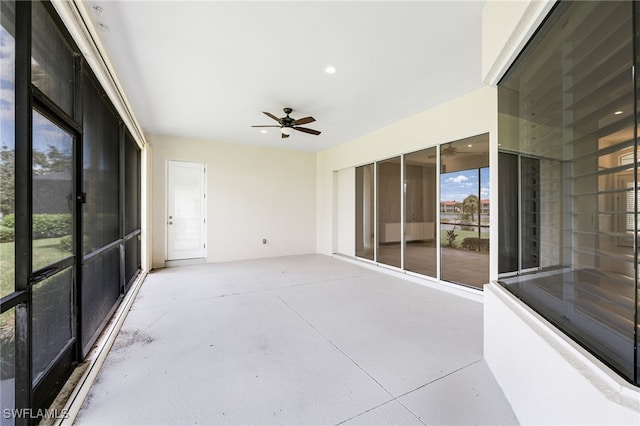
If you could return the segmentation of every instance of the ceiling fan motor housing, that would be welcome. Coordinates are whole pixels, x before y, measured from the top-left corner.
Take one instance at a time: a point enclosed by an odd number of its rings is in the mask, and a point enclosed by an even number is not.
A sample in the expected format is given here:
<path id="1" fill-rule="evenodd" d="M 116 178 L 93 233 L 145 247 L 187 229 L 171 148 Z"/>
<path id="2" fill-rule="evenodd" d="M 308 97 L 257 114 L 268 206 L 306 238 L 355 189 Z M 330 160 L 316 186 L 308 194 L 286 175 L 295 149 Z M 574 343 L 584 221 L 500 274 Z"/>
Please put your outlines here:
<path id="1" fill-rule="evenodd" d="M 289 117 L 289 114 L 293 111 L 292 108 L 284 108 L 283 111 L 285 112 L 286 116 L 280 119 L 280 124 L 284 127 L 293 127 L 293 124 L 295 120 L 293 118 Z"/>

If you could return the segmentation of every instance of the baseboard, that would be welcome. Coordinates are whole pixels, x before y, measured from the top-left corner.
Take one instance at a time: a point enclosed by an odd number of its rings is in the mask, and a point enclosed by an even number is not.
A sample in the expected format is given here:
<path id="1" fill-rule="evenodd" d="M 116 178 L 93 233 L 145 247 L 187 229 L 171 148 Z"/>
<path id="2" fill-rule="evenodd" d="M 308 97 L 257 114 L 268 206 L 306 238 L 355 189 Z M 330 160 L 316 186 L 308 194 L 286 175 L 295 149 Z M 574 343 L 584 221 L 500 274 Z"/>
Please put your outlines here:
<path id="1" fill-rule="evenodd" d="M 184 266 L 199 264 L 203 264 L 206 263 L 206 258 L 194 258 L 190 259 L 170 260 L 165 260 L 165 268 Z"/>

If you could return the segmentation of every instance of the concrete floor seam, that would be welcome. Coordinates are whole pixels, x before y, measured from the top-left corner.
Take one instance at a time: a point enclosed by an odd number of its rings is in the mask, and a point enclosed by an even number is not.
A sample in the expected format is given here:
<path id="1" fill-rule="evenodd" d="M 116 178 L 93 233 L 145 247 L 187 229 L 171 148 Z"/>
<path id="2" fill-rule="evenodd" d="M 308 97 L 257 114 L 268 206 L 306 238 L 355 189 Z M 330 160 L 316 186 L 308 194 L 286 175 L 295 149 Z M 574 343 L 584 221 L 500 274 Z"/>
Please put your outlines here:
<path id="1" fill-rule="evenodd" d="M 355 366 L 363 372 L 391 397 L 392 399 L 380 405 L 383 405 L 389 402 L 396 401 L 398 397 L 394 395 L 371 374 L 369 372 L 350 356 L 334 342 L 317 329 L 314 325 L 305 318 L 279 295 L 273 291 L 276 297 L 306 323 L 319 335 L 337 350 L 350 360 Z M 400 401 L 397 401 L 400 405 L 419 421 L 423 424 L 425 424 L 421 419 Z M 365 411 L 353 417 L 354 418 L 359 416 L 371 410 L 365 410 Z M 351 419 L 347 419 L 337 424 L 343 423 Z M 375 407 L 371 409 L 378 408 Z"/>
<path id="2" fill-rule="evenodd" d="M 457 369 L 450 372 L 433 380 L 418 387 L 403 394 L 398 396 L 397 398 L 401 398 L 410 394 L 426 387 L 433 384 L 454 374 L 472 366 L 484 360 L 481 358 Z"/>
<path id="3" fill-rule="evenodd" d="M 389 401 L 382 404 L 380 406 L 384 405 L 390 402 L 397 401 L 401 405 L 421 423 L 426 426 L 428 425 L 417 415 L 403 403 L 400 399 L 401 398 L 419 390 L 422 389 L 447 377 L 454 374 L 482 361 L 482 358 L 455 370 L 438 378 L 431 381 L 425 384 L 398 396 Z M 363 412 L 356 416 L 354 418 L 364 414 L 367 412 Z M 379 408 L 375 407 L 372 409 Z"/>
<path id="4" fill-rule="evenodd" d="M 335 424 L 334 426 L 339 426 L 366 414 L 384 406 L 397 400 L 397 398 L 393 398 L 391 399 L 371 408 L 366 410 L 340 422 Z M 426 426 L 426 424 L 417 416 L 408 409 L 406 410 L 413 415 L 416 419 Z M 406 409 L 406 407 L 399 400 L 398 402 Z"/>
<path id="5" fill-rule="evenodd" d="M 333 278 L 318 280 L 308 281 L 299 283 L 295 283 L 290 285 L 277 287 L 268 288 L 254 291 L 253 292 L 267 291 L 271 291 L 281 289 L 286 289 L 317 284 L 321 284 L 338 281 L 351 279 L 355 279 L 363 277 L 362 273 L 357 275 L 349 276 L 342 276 Z M 262 283 L 262 282 L 259 278 L 258 281 Z"/>
<path id="6" fill-rule="evenodd" d="M 337 350 L 350 360 L 352 363 L 362 371 L 384 390 L 387 394 L 393 398 L 396 398 L 390 391 L 361 366 L 350 356 L 335 343 L 321 332 L 310 322 L 305 318 L 295 309 L 282 298 L 281 296 L 274 292 L 275 296 L 284 304 L 306 323 L 319 335 Z"/>

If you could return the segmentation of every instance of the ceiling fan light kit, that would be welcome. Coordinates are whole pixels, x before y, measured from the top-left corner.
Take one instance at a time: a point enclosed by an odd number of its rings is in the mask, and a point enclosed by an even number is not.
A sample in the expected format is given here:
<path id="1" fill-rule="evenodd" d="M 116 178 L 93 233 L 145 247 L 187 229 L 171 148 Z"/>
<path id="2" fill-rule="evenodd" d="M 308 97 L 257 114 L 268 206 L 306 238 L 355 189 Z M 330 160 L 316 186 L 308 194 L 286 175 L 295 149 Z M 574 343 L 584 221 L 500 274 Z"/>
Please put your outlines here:
<path id="1" fill-rule="evenodd" d="M 294 132 L 294 130 L 314 135 L 319 135 L 321 132 L 310 128 L 300 127 L 300 125 L 310 123 L 316 120 L 311 116 L 295 119 L 288 115 L 294 110 L 288 107 L 283 109 L 286 117 L 279 118 L 268 112 L 262 112 L 266 115 L 279 123 L 278 125 L 255 125 L 251 127 L 279 127 L 281 131 L 281 138 L 289 138 Z"/>

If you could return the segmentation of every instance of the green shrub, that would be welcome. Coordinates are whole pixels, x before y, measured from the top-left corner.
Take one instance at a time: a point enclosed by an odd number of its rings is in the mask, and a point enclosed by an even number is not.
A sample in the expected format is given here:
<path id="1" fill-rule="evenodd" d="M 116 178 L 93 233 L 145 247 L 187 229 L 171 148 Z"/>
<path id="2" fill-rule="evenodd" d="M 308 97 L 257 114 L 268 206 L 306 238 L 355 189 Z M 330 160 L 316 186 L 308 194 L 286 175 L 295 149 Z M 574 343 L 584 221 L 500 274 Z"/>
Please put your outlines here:
<path id="1" fill-rule="evenodd" d="M 458 235 L 459 234 L 455 233 L 455 226 L 454 229 L 446 231 L 446 239 L 448 243 L 448 247 L 454 247 L 454 241 L 457 239 Z"/>
<path id="2" fill-rule="evenodd" d="M 64 252 L 73 252 L 73 237 L 72 235 L 68 235 L 63 237 L 59 239 L 60 250 Z"/>
<path id="3" fill-rule="evenodd" d="M 71 234 L 72 230 L 72 214 L 35 214 L 33 217 L 33 239 L 53 238 L 65 236 Z M 0 242 L 10 242 L 15 240 L 15 214 L 10 214 L 0 218 Z"/>
<path id="4" fill-rule="evenodd" d="M 462 247 L 472 251 L 483 252 L 489 252 L 489 239 L 483 238 L 471 237 L 467 237 L 462 241 L 461 245 Z"/>
<path id="5" fill-rule="evenodd" d="M 59 249 L 64 252 L 73 252 L 73 237 L 70 235 L 68 235 L 61 238 L 60 237 L 59 244 Z M 84 252 L 88 252 L 89 250 L 87 244 L 88 239 L 85 235 L 85 237 L 83 237 L 83 248 Z"/>
<path id="6" fill-rule="evenodd" d="M 9 214 L 4 216 L 3 216 L 1 220 L 0 221 L 0 226 L 11 228 L 15 229 L 15 215 L 13 214 Z"/>
<path id="7" fill-rule="evenodd" d="M 35 214 L 33 217 L 33 239 L 52 238 L 65 236 L 71 234 L 72 230 L 72 218 L 71 214 Z"/>
<path id="8" fill-rule="evenodd" d="M 2 225 L 0 225 L 0 243 L 11 242 L 15 241 L 15 235 L 14 228 L 7 227 Z"/>

